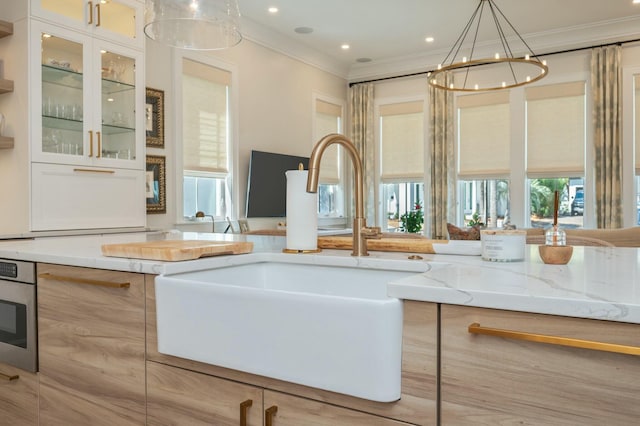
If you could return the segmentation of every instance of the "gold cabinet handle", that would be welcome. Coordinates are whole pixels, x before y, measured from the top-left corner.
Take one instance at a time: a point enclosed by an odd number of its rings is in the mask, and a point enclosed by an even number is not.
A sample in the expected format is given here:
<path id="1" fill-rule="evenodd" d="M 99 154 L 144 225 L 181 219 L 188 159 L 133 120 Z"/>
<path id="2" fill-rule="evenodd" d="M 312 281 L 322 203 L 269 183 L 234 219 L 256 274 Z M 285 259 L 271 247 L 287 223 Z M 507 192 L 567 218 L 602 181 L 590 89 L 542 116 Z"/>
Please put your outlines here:
<path id="1" fill-rule="evenodd" d="M 101 25 L 101 7 L 100 3 L 98 3 L 96 4 L 97 20 L 96 27 L 97 27 Z"/>
<path id="2" fill-rule="evenodd" d="M 7 375 L 3 373 L 0 373 L 0 378 L 1 380 L 10 381 L 18 380 L 19 379 L 19 375 Z"/>
<path id="3" fill-rule="evenodd" d="M 102 145 L 101 144 L 101 132 L 96 132 L 97 138 L 97 142 L 98 150 L 96 156 L 96 158 L 100 158 L 101 156 Z"/>
<path id="4" fill-rule="evenodd" d="M 93 157 L 93 131 L 91 130 L 88 131 L 89 135 L 89 144 L 90 142 L 89 151 L 89 157 Z"/>
<path id="5" fill-rule="evenodd" d="M 252 406 L 252 402 L 254 402 L 250 399 L 248 399 L 240 403 L 240 426 L 246 426 L 247 424 L 247 415 L 248 409 Z"/>
<path id="6" fill-rule="evenodd" d="M 89 17 L 88 24 L 93 24 L 93 3 L 92 1 L 88 1 L 88 4 L 87 2 Z"/>
<path id="7" fill-rule="evenodd" d="M 277 412 L 278 411 L 278 407 L 274 405 L 270 407 L 265 410 L 265 426 L 273 426 L 273 418 Z"/>
<path id="8" fill-rule="evenodd" d="M 640 356 L 640 347 L 630 346 L 571 338 L 523 332 L 508 330 L 483 327 L 478 323 L 471 323 L 468 328 L 468 333 L 494 336 L 512 339 L 572 347 L 586 349 Z"/>
<path id="9" fill-rule="evenodd" d="M 115 170 L 99 169 L 90 169 L 78 168 L 74 168 L 73 171 L 75 172 L 94 173 L 111 174 L 115 174 Z"/>
<path id="10" fill-rule="evenodd" d="M 62 281 L 80 284 L 92 285 L 113 288 L 129 288 L 131 283 L 127 282 L 114 282 L 98 280 L 88 279 L 83 279 L 74 277 L 70 277 L 48 273 L 43 273 L 38 275 L 38 278 L 47 279 L 57 281 Z"/>

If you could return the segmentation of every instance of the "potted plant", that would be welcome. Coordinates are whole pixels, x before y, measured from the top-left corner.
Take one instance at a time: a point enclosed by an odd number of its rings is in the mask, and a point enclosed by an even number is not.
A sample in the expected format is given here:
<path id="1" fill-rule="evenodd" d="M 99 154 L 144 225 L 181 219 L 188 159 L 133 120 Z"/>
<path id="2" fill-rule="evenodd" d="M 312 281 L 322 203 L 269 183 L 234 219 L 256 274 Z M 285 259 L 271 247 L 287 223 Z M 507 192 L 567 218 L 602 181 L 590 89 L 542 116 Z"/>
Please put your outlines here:
<path id="1" fill-rule="evenodd" d="M 403 214 L 400 218 L 402 226 L 401 228 L 403 232 L 412 233 L 417 233 L 422 230 L 422 226 L 424 222 L 424 214 L 422 210 L 422 206 L 419 201 L 415 203 L 415 209 L 407 212 Z"/>

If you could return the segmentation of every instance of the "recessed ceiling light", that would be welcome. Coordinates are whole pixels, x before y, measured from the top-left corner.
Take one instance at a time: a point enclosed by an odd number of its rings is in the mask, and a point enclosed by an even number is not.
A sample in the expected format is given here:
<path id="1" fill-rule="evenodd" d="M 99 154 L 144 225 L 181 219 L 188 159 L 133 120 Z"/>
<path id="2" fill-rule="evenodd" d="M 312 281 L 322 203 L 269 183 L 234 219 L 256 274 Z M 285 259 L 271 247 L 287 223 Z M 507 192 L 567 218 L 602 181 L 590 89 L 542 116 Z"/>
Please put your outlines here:
<path id="1" fill-rule="evenodd" d="M 431 43 L 434 42 L 434 38 L 432 37 L 426 37 L 425 40 L 427 43 Z"/>
<path id="2" fill-rule="evenodd" d="M 348 50 L 350 47 L 350 45 L 348 44 L 342 44 L 341 47 L 343 50 Z"/>
<path id="3" fill-rule="evenodd" d="M 633 0 L 633 4 L 640 4 L 640 0 Z"/>
<path id="4" fill-rule="evenodd" d="M 269 13 L 274 14 L 278 12 L 278 8 L 276 7 L 269 7 L 268 10 Z"/>
<path id="5" fill-rule="evenodd" d="M 301 34 L 309 34 L 313 32 L 314 31 L 313 28 L 307 27 L 298 27 L 294 29 L 295 32 Z"/>

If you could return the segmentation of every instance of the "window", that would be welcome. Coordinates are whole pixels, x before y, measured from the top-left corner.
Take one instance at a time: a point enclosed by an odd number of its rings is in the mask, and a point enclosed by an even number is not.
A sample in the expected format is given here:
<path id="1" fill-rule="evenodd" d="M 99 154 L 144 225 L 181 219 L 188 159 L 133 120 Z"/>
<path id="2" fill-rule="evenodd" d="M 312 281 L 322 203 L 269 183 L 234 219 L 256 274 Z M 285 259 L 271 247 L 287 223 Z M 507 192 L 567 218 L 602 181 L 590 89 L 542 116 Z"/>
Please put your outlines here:
<path id="1" fill-rule="evenodd" d="M 344 205 L 343 172 L 343 149 L 335 144 L 327 148 L 323 156 L 320 167 L 318 194 L 318 212 L 320 217 L 344 217 Z M 335 102 L 326 101 L 316 98 L 314 102 L 314 143 L 330 133 L 342 133 L 342 123 L 343 107 Z"/>
<path id="2" fill-rule="evenodd" d="M 381 194 L 383 202 L 381 206 L 383 222 L 382 227 L 391 232 L 401 229 L 400 217 L 405 213 L 416 208 L 416 204 L 420 204 L 424 210 L 424 101 L 415 101 L 380 105 L 379 109 L 380 121 L 380 170 Z"/>
<path id="3" fill-rule="evenodd" d="M 568 83 L 532 87 L 525 89 L 526 105 L 526 142 L 527 146 L 526 169 L 529 186 L 530 219 L 532 227 L 544 227 L 553 222 L 555 190 L 559 192 L 559 223 L 566 228 L 574 228 L 583 227 L 584 201 L 585 135 L 585 82 L 572 82 Z"/>
<path id="4" fill-rule="evenodd" d="M 230 138 L 229 115 L 229 96 L 231 81 L 231 73 L 222 69 L 186 58 L 182 58 L 182 72 L 181 76 L 182 104 L 183 216 L 192 218 L 198 210 L 208 215 L 224 218 L 230 214 L 230 164 L 229 145 Z"/>
<path id="5" fill-rule="evenodd" d="M 458 115 L 458 168 L 459 188 L 462 225 L 467 224 L 475 215 L 488 226 L 501 226 L 504 221 L 509 221 L 509 205 L 510 147 L 511 141 L 510 122 L 509 91 L 502 91 L 462 96 L 457 97 Z"/>

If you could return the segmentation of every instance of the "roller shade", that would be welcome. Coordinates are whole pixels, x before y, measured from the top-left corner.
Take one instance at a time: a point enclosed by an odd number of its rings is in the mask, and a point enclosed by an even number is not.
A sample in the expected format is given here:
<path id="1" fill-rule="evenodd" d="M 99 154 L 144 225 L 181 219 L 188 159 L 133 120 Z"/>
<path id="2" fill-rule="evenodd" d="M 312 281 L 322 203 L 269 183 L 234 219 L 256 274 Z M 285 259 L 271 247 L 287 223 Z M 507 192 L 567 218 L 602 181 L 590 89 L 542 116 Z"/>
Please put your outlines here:
<path id="1" fill-rule="evenodd" d="M 342 106 L 316 99 L 315 106 L 315 133 L 314 138 L 316 142 L 328 134 L 333 133 L 341 133 L 340 122 L 342 115 Z M 338 184 L 340 181 L 340 166 L 341 150 L 338 145 L 334 144 L 327 148 L 324 154 L 320 165 L 319 182 L 322 184 Z"/>
<path id="2" fill-rule="evenodd" d="M 510 171 L 510 118 L 509 91 L 500 91 L 480 94 L 461 96 L 457 97 L 458 115 L 458 159 L 459 163 L 458 176 L 464 179 L 488 178 L 492 177 L 496 178 L 508 175 Z"/>
<path id="3" fill-rule="evenodd" d="M 567 83 L 527 88 L 525 92 L 527 104 L 527 129 L 526 133 L 527 147 L 527 177 L 584 176 L 585 161 L 585 81 Z"/>
<path id="4" fill-rule="evenodd" d="M 417 101 L 383 105 L 379 106 L 381 139 L 381 180 L 388 181 L 407 180 L 411 181 L 424 179 L 424 124 L 423 101 Z"/>
<path id="5" fill-rule="evenodd" d="M 183 167 L 185 171 L 222 173 L 228 173 L 228 95 L 231 80 L 231 73 L 215 67 L 184 59 L 182 80 L 183 90 Z"/>

